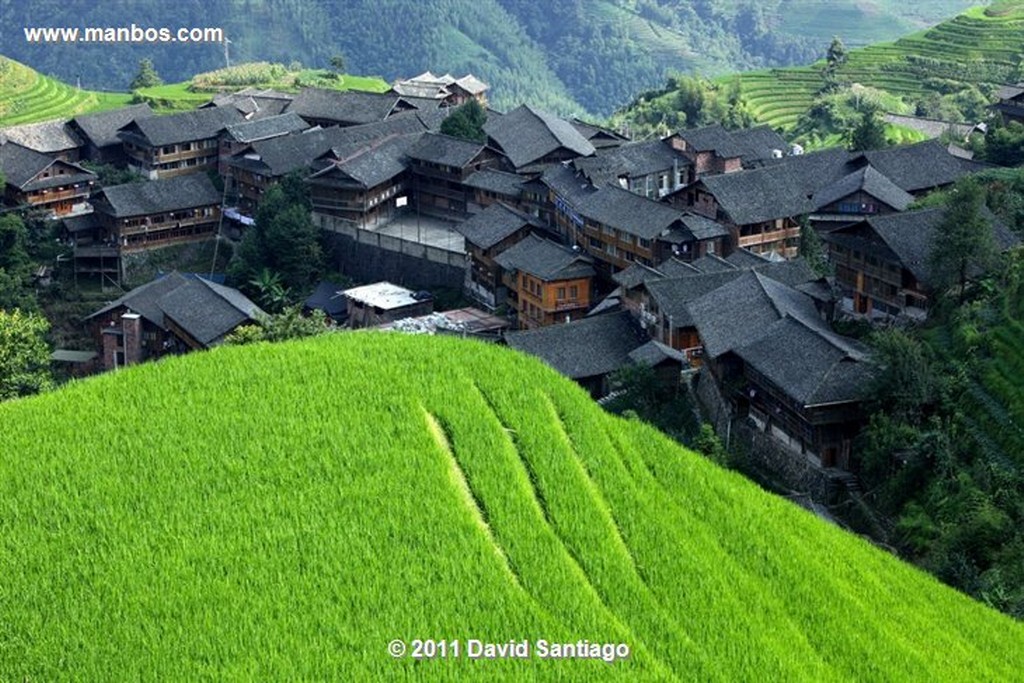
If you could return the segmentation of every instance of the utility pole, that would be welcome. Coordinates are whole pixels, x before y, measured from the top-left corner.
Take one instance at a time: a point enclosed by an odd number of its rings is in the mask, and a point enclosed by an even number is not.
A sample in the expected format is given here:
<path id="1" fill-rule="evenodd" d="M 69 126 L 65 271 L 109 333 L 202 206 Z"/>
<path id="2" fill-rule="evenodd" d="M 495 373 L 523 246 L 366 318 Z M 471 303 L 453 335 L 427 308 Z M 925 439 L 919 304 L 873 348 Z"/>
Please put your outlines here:
<path id="1" fill-rule="evenodd" d="M 222 42 L 223 46 L 225 63 L 225 68 L 230 68 L 229 45 L 232 41 L 229 40 L 225 34 Z"/>

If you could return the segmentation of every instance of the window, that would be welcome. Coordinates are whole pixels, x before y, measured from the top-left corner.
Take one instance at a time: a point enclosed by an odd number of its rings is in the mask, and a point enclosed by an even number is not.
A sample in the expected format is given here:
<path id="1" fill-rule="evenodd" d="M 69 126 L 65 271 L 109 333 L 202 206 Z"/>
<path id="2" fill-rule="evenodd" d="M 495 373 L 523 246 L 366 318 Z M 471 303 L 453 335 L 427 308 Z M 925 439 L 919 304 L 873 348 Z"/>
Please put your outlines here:
<path id="1" fill-rule="evenodd" d="M 559 287 L 557 290 L 557 299 L 560 300 L 564 300 L 566 297 L 566 288 L 564 287 Z"/>
<path id="2" fill-rule="evenodd" d="M 578 286 L 574 285 L 569 287 L 570 298 L 574 300 L 578 298 Z"/>
<path id="3" fill-rule="evenodd" d="M 651 240 L 643 238 L 638 238 L 638 246 L 644 249 L 650 249 L 651 245 Z"/>

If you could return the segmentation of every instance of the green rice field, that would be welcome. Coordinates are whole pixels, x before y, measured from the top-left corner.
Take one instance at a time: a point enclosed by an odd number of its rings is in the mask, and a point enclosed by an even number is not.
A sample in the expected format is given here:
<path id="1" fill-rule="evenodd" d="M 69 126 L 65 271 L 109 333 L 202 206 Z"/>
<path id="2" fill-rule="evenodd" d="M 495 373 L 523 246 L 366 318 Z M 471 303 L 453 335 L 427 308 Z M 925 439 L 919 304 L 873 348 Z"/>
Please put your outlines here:
<path id="1" fill-rule="evenodd" d="M 0 127 L 57 118 L 70 118 L 74 115 L 124 106 L 130 102 L 131 95 L 127 93 L 110 93 L 81 90 L 56 79 L 43 75 L 20 63 L 0 56 Z"/>
<path id="2" fill-rule="evenodd" d="M 285 344 L 219 348 L 73 383 L 54 393 L 0 404 L 0 680 L 501 680 L 516 676 L 544 680 L 952 681 L 1019 680 L 1024 667 L 1024 626 L 940 584 L 935 579 L 686 450 L 645 425 L 606 414 L 585 392 L 535 360 L 494 346 L 459 339 L 350 332 Z M 538 657 L 540 639 L 557 643 L 625 643 L 631 654 L 613 661 Z M 530 656 L 513 659 L 470 658 L 469 641 L 530 641 Z M 448 657 L 413 658 L 414 640 L 445 641 Z"/>

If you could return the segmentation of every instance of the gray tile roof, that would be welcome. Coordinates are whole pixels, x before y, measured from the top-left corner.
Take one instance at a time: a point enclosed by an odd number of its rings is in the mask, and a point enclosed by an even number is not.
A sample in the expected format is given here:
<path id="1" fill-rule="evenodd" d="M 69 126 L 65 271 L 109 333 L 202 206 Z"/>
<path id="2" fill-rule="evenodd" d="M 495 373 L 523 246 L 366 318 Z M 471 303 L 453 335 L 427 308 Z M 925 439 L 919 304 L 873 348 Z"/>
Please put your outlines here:
<path id="1" fill-rule="evenodd" d="M 9 141 L 41 153 L 51 154 L 80 147 L 84 143 L 65 120 L 52 120 L 36 123 L 19 125 L 0 130 L 0 136 L 5 137 Z"/>
<path id="2" fill-rule="evenodd" d="M 611 278 L 625 290 L 631 289 L 646 282 L 656 280 L 665 279 L 666 275 L 659 270 L 639 263 L 635 263 L 622 270 L 612 274 Z"/>
<path id="3" fill-rule="evenodd" d="M 521 194 L 525 178 L 516 174 L 490 169 L 483 169 L 473 173 L 463 180 L 463 185 L 511 197 L 517 197 Z"/>
<path id="4" fill-rule="evenodd" d="M 585 138 L 589 141 L 598 149 L 618 146 L 628 141 L 628 138 L 610 129 L 575 118 L 570 120 L 570 124 Z"/>
<path id="5" fill-rule="evenodd" d="M 589 181 L 582 175 L 566 164 L 557 164 L 546 169 L 540 177 L 540 181 L 562 198 L 576 206 L 586 197 L 597 191 Z"/>
<path id="6" fill-rule="evenodd" d="M 999 88 L 996 93 L 996 97 L 1001 100 L 1009 100 L 1017 98 L 1024 94 L 1024 83 L 1018 83 L 1014 85 L 1004 85 Z"/>
<path id="7" fill-rule="evenodd" d="M 697 274 L 679 278 L 648 281 L 645 286 L 652 300 L 657 306 L 659 311 L 670 319 L 672 328 L 692 327 L 694 323 L 690 310 L 690 304 L 700 298 L 740 277 L 743 273 L 737 270 Z"/>
<path id="8" fill-rule="evenodd" d="M 96 180 L 96 175 L 76 164 L 57 160 L 53 157 L 35 151 L 14 143 L 9 142 L 0 146 L 0 171 L 8 183 L 22 190 L 27 191 Z M 72 172 L 34 181 L 35 177 L 52 165 L 67 169 Z"/>
<path id="9" fill-rule="evenodd" d="M 141 315 L 150 322 L 161 328 L 166 329 L 163 310 L 157 304 L 158 300 L 166 294 L 183 285 L 187 282 L 187 278 L 175 271 L 132 290 L 86 317 L 87 321 L 123 306 Z"/>
<path id="10" fill-rule="evenodd" d="M 129 123 L 139 118 L 154 116 L 149 104 L 143 103 L 106 111 L 76 116 L 72 122 L 92 144 L 98 147 L 104 147 L 122 144 L 118 135 L 118 130 Z"/>
<path id="11" fill-rule="evenodd" d="M 763 125 L 748 129 L 727 130 L 717 123 L 704 127 L 679 131 L 678 135 L 698 152 L 714 151 L 717 156 L 725 158 L 741 158 L 745 164 L 772 159 L 775 150 L 783 150 L 787 147 L 785 140 L 769 126 Z"/>
<path id="12" fill-rule="evenodd" d="M 646 239 L 653 239 L 664 234 L 671 228 L 682 223 L 684 214 L 678 210 L 666 205 L 619 188 L 611 187 L 602 187 L 577 202 L 575 207 L 580 214 L 596 222 L 609 226 L 626 233 Z"/>
<path id="13" fill-rule="evenodd" d="M 864 397 L 866 385 L 872 377 L 872 369 L 868 362 L 868 350 L 854 340 L 836 335 L 787 315 L 762 330 L 757 338 L 734 350 L 741 359 L 782 391 L 805 407 L 834 403 L 859 401 Z"/>
<path id="14" fill-rule="evenodd" d="M 303 88 L 285 111 L 296 113 L 306 119 L 327 120 L 346 125 L 365 124 L 384 120 L 393 112 L 401 97 L 394 93 L 372 93 L 357 91 L 341 91 L 318 88 Z"/>
<path id="15" fill-rule="evenodd" d="M 95 212 L 88 213 L 65 218 L 62 220 L 65 230 L 72 235 L 95 231 L 99 229 L 101 225 Z"/>
<path id="16" fill-rule="evenodd" d="M 506 333 L 506 341 L 510 347 L 539 358 L 560 373 L 572 379 L 580 379 L 608 374 L 632 362 L 629 354 L 648 342 L 648 338 L 630 313 L 624 311 L 595 316 L 564 324 L 548 326 L 532 330 Z"/>
<path id="17" fill-rule="evenodd" d="M 824 327 L 813 301 L 808 295 L 753 271 L 745 271 L 729 282 L 690 302 L 688 310 L 704 345 L 706 356 L 716 358 L 729 351 L 743 346 L 760 338 L 768 326 L 787 315 L 792 316 L 811 326 Z"/>
<path id="18" fill-rule="evenodd" d="M 714 124 L 697 128 L 680 130 L 677 134 L 696 152 L 707 152 L 712 151 L 722 157 L 740 157 L 744 152 L 743 147 L 736 142 L 731 134 L 719 124 Z"/>
<path id="19" fill-rule="evenodd" d="M 960 139 L 966 138 L 975 128 L 975 124 L 953 122 L 930 118 L 887 113 L 884 117 L 885 122 L 910 128 L 933 138 L 939 137 L 946 133 L 950 133 Z"/>
<path id="20" fill-rule="evenodd" d="M 236 109 L 228 107 L 215 107 L 172 114 L 137 118 L 119 128 L 119 138 L 131 137 L 137 129 L 140 137 L 154 147 L 217 137 L 227 126 L 244 120 L 243 115 Z"/>
<path id="21" fill-rule="evenodd" d="M 912 193 L 951 184 L 968 173 L 971 167 L 964 164 L 962 160 L 950 154 L 944 145 L 936 140 L 928 140 L 923 142 L 864 152 L 862 157 L 888 179 L 907 192 Z"/>
<path id="22" fill-rule="evenodd" d="M 857 192 L 862 191 L 898 211 L 903 211 L 914 201 L 914 197 L 895 184 L 872 166 L 867 166 L 855 171 L 833 183 L 820 189 L 813 195 L 812 201 L 818 211 L 826 206 Z"/>
<path id="23" fill-rule="evenodd" d="M 342 293 L 345 288 L 336 283 L 324 280 L 318 283 L 317 287 L 304 302 L 304 306 L 311 309 L 324 311 L 331 318 L 347 317 L 347 299 Z"/>
<path id="24" fill-rule="evenodd" d="M 648 141 L 627 143 L 619 146 L 598 150 L 594 156 L 577 158 L 573 163 L 575 167 L 582 172 L 596 185 L 604 185 L 615 181 L 620 177 L 636 178 L 690 166 L 689 160 L 662 141 L 656 139 Z"/>
<path id="25" fill-rule="evenodd" d="M 335 182 L 342 178 L 342 184 L 348 184 L 347 180 L 365 189 L 369 189 L 394 178 L 406 171 L 408 167 L 407 154 L 416 143 L 420 134 L 393 136 L 359 145 L 352 149 L 341 152 L 342 156 L 309 177 L 311 181 L 320 180 Z"/>
<path id="26" fill-rule="evenodd" d="M 226 131 L 227 136 L 239 143 L 249 143 L 301 131 L 310 127 L 301 117 L 294 113 L 286 113 L 227 126 Z"/>
<path id="27" fill-rule="evenodd" d="M 738 270 L 739 267 L 729 261 L 720 257 L 715 254 L 708 254 L 689 263 L 691 267 L 702 273 L 728 272 Z"/>
<path id="28" fill-rule="evenodd" d="M 469 93 L 475 95 L 481 94 L 489 89 L 489 85 L 471 74 L 468 74 L 455 80 L 454 84 L 457 85 Z"/>
<path id="29" fill-rule="evenodd" d="M 189 278 L 185 284 L 165 294 L 156 301 L 157 306 L 163 311 L 165 318 L 169 318 L 202 345 L 208 347 L 220 343 L 224 337 L 240 325 L 254 320 L 262 311 L 250 300 L 237 290 L 199 278 Z"/>
<path id="30" fill-rule="evenodd" d="M 523 105 L 498 118 L 488 118 L 483 129 L 512 162 L 516 169 L 523 168 L 535 163 L 545 156 L 561 148 L 567 149 L 577 156 L 588 156 L 595 152 L 595 147 L 569 123 L 549 113 L 534 109 L 528 105 Z"/>
<path id="31" fill-rule="evenodd" d="M 678 351 L 655 340 L 652 340 L 641 346 L 629 353 L 629 359 L 635 363 L 653 367 L 667 360 L 674 361 L 686 366 L 689 366 L 689 360 L 685 354 Z"/>
<path id="32" fill-rule="evenodd" d="M 474 142 L 436 133 L 428 133 L 421 136 L 420 140 L 409 150 L 409 157 L 416 160 L 429 162 L 457 168 L 464 168 L 483 152 L 486 146 L 482 143 Z"/>
<path id="33" fill-rule="evenodd" d="M 752 268 L 770 263 L 769 261 L 761 256 L 744 248 L 738 248 L 725 259 L 740 268 Z"/>
<path id="34" fill-rule="evenodd" d="M 588 257 L 572 249 L 532 234 L 498 254 L 495 260 L 503 269 L 511 271 L 523 271 L 544 281 L 565 280 L 563 279 L 593 277 L 595 272 Z"/>
<path id="35" fill-rule="evenodd" d="M 539 224 L 533 217 L 523 214 L 500 203 L 494 203 L 479 213 L 472 216 L 455 228 L 465 237 L 467 242 L 483 249 L 488 249 L 527 226 L 538 226 Z"/>
<path id="36" fill-rule="evenodd" d="M 205 173 L 183 175 L 165 179 L 132 183 L 104 188 L 102 192 L 102 199 L 96 203 L 96 210 L 120 218 L 153 214 L 214 205 L 220 205 L 222 197 Z"/>
<path id="37" fill-rule="evenodd" d="M 699 181 L 715 198 L 719 205 L 736 225 L 750 225 L 781 218 L 792 217 L 810 213 L 814 208 L 806 188 L 806 181 L 793 167 L 773 165 L 765 168 L 704 177 Z"/>

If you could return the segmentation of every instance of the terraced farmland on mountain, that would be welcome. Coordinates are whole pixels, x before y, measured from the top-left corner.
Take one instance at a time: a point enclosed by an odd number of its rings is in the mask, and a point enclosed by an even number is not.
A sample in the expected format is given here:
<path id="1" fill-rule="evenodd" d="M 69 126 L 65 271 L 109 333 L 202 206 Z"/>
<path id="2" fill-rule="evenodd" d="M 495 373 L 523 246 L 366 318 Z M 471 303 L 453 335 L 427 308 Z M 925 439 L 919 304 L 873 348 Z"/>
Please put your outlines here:
<path id="1" fill-rule="evenodd" d="M 257 678 L 267 680 L 491 679 L 528 674 L 559 680 L 1011 680 L 1024 671 L 1024 626 L 943 586 L 927 575 L 676 445 L 650 427 L 605 414 L 582 390 L 534 360 L 500 348 L 456 339 L 345 333 L 294 343 L 223 348 L 88 379 L 53 393 L 0 405 L 0 678 L 13 680 Z M 626 660 L 469 660 L 466 656 L 426 661 L 388 655 L 388 641 L 414 638 L 626 642 L 633 652 Z"/>
<path id="2" fill-rule="evenodd" d="M 837 80 L 870 86 L 908 97 L 923 96 L 928 90 L 927 78 L 938 78 L 970 84 L 1012 82 L 1021 78 L 1022 36 L 1024 32 L 1024 1 L 1011 0 L 983 8 L 976 8 L 927 30 L 887 43 L 850 50 L 848 62 L 838 72 Z M 823 61 L 809 66 L 757 71 L 722 77 L 721 82 L 738 81 L 754 115 L 758 121 L 783 129 L 791 128 L 801 114 L 811 106 L 813 98 L 822 85 L 821 72 Z"/>
<path id="3" fill-rule="evenodd" d="M 0 56 L 0 126 L 13 125 L 63 117 L 70 117 L 77 114 L 113 108 L 127 104 L 131 96 L 123 93 L 104 93 L 77 89 L 61 81 L 43 75 L 20 63 Z"/>

